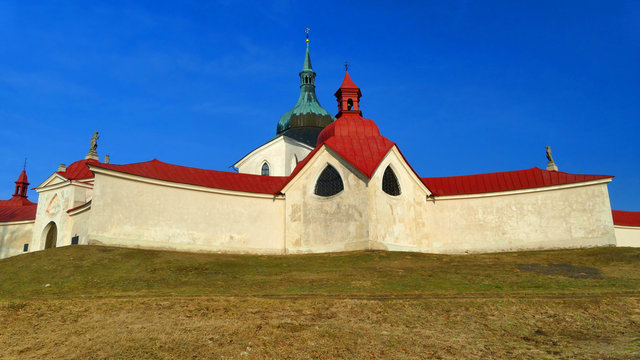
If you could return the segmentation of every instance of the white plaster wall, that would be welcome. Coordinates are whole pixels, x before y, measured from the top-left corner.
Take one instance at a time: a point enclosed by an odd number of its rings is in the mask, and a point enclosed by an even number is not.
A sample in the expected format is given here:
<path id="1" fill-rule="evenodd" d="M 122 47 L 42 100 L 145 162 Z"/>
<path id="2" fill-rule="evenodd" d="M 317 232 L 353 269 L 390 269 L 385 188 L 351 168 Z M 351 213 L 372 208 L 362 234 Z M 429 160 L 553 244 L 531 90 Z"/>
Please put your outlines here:
<path id="1" fill-rule="evenodd" d="M 290 253 L 343 251 L 362 249 L 377 249 L 443 253 L 485 252 L 584 247 L 616 245 L 606 183 L 531 192 L 515 192 L 500 196 L 496 195 L 448 200 L 427 198 L 430 193 L 406 163 L 395 147 L 386 155 L 370 181 L 329 149 L 318 152 L 286 189 L 287 248 Z M 345 187 L 342 193 L 326 198 L 312 194 L 318 177 L 327 164 L 334 166 L 342 176 Z M 401 194 L 395 198 L 382 191 L 382 177 L 388 165 L 393 169 L 401 187 Z"/>
<path id="2" fill-rule="evenodd" d="M 73 215 L 69 216 L 70 231 L 69 232 L 69 244 L 72 237 L 77 235 L 79 238 L 78 245 L 84 245 L 88 244 L 88 233 L 89 225 L 91 214 L 91 210 L 89 209 Z"/>
<path id="3" fill-rule="evenodd" d="M 640 247 L 640 227 L 622 226 L 614 225 L 614 228 L 617 245 L 619 247 Z"/>
<path id="4" fill-rule="evenodd" d="M 508 251 L 532 249 L 572 248 L 611 245 L 615 244 L 609 198 L 606 184 L 600 184 L 525 193 L 513 192 L 507 195 L 448 200 L 438 199 L 434 201 L 426 199 L 430 193 L 408 166 L 397 149 L 393 148 L 383 161 L 374 174 L 369 185 L 371 204 L 371 247 L 375 249 L 449 253 Z M 391 166 L 397 176 L 401 189 L 401 195 L 394 197 L 382 192 L 382 177 L 387 166 Z"/>
<path id="5" fill-rule="evenodd" d="M 163 182 L 147 183 L 137 179 L 128 179 L 96 173 L 89 228 L 89 244 L 99 244 L 132 247 L 197 251 L 273 254 L 280 254 L 284 252 L 284 199 L 270 196 L 260 197 L 251 196 L 245 193 L 217 193 L 197 190 L 172 187 Z"/>
<path id="6" fill-rule="evenodd" d="M 495 196 L 465 199 L 427 201 L 426 210 L 427 225 L 430 229 L 425 244 L 428 251 L 442 253 L 513 251 L 531 249 L 572 248 L 615 245 L 615 239 L 609 199 L 606 183 L 594 185 L 500 196 Z"/>
<path id="7" fill-rule="evenodd" d="M 292 173 L 296 166 L 298 162 L 303 160 L 313 149 L 305 144 L 298 142 L 287 137 L 284 137 L 285 141 L 285 172 L 282 176 L 288 176 Z"/>
<path id="8" fill-rule="evenodd" d="M 369 225 L 367 179 L 348 163 L 334 155 L 325 147 L 316 153 L 314 157 L 286 188 L 286 202 L 287 232 L 286 236 L 288 252 L 293 253 L 342 251 L 369 249 Z M 318 177 L 328 164 L 332 165 L 340 174 L 344 185 L 344 191 L 330 197 L 323 197 L 314 194 L 315 185 Z"/>
<path id="9" fill-rule="evenodd" d="M 287 176 L 291 174 L 296 164 L 295 157 L 300 161 L 314 149 L 287 137 L 282 136 L 266 144 L 255 150 L 236 164 L 238 168 L 238 172 L 257 175 L 261 175 L 262 166 L 265 161 L 270 165 L 270 176 Z"/>
<path id="10" fill-rule="evenodd" d="M 0 223 L 0 259 L 21 254 L 23 253 L 24 244 L 29 244 L 29 251 L 31 251 L 31 241 L 33 232 L 34 222 L 28 222 L 21 221 L 15 222 Z"/>
<path id="11" fill-rule="evenodd" d="M 53 221 L 57 227 L 57 238 L 56 247 L 63 246 L 71 244 L 71 238 L 74 234 L 73 229 L 74 224 L 66 211 L 70 209 L 85 203 L 92 194 L 89 184 L 68 183 L 60 183 L 38 189 L 39 198 L 34 227 L 32 241 L 33 250 L 44 250 L 47 227 Z"/>
<path id="12" fill-rule="evenodd" d="M 370 226 L 371 248 L 378 249 L 404 251 L 430 251 L 429 237 L 432 227 L 428 220 L 428 215 L 426 198 L 430 193 L 406 163 L 395 146 L 382 161 L 372 177 L 369 186 L 369 200 L 371 205 L 370 216 Z M 383 174 L 389 165 L 394 172 L 400 185 L 401 194 L 397 196 L 392 196 L 386 193 L 382 189 Z"/>

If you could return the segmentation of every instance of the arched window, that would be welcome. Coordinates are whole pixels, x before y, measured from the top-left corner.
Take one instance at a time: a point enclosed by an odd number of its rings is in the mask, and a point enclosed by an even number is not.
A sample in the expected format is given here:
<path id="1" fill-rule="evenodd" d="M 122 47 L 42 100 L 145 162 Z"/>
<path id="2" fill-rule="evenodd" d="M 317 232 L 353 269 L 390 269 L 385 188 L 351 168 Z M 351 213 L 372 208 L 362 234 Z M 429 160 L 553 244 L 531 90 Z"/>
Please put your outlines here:
<path id="1" fill-rule="evenodd" d="M 400 187 L 396 175 L 389 165 L 385 170 L 383 175 L 382 186 L 383 191 L 388 194 L 393 196 L 397 196 L 401 194 Z"/>
<path id="2" fill-rule="evenodd" d="M 347 110 L 352 110 L 353 106 L 353 101 L 350 97 L 347 102 Z"/>
<path id="3" fill-rule="evenodd" d="M 328 197 L 340 193 L 344 188 L 343 183 L 339 173 L 335 168 L 330 165 L 328 165 L 322 172 L 317 180 L 314 192 L 316 195 Z"/>
<path id="4" fill-rule="evenodd" d="M 270 174 L 270 170 L 269 166 L 267 162 L 264 162 L 261 169 L 261 175 L 265 176 L 269 176 Z"/>

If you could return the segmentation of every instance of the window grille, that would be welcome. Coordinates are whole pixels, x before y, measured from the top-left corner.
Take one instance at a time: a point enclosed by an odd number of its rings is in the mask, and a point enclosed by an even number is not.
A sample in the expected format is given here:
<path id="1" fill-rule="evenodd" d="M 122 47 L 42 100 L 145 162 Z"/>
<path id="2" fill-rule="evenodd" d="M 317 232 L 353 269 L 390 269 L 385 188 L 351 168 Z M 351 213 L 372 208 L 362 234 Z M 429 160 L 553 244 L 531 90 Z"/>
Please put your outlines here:
<path id="1" fill-rule="evenodd" d="M 339 174 L 335 168 L 330 165 L 328 165 L 322 172 L 317 180 L 314 193 L 317 195 L 326 197 L 334 195 L 340 193 L 344 188 L 342 180 Z"/>
<path id="2" fill-rule="evenodd" d="M 389 165 L 385 171 L 383 175 L 382 188 L 384 192 L 388 194 L 393 196 L 397 196 L 401 194 L 400 187 L 396 175 Z"/>
<path id="3" fill-rule="evenodd" d="M 269 176 L 270 175 L 270 171 L 269 166 L 266 162 L 264 163 L 263 164 L 261 170 L 261 175 L 265 176 Z"/>

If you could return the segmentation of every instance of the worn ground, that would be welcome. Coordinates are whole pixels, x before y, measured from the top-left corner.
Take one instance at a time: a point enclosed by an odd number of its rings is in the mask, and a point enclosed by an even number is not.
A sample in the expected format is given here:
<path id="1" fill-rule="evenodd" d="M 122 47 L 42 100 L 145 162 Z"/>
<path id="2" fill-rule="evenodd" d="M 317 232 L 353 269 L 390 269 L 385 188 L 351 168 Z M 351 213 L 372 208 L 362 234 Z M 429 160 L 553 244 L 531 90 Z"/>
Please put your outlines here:
<path id="1" fill-rule="evenodd" d="M 457 256 L 378 252 L 359 252 L 325 255 L 271 256 L 208 255 L 85 246 L 71 246 L 0 260 L 0 359 L 100 359 L 107 358 L 138 359 L 514 359 L 640 359 L 640 249 L 610 248 Z"/>

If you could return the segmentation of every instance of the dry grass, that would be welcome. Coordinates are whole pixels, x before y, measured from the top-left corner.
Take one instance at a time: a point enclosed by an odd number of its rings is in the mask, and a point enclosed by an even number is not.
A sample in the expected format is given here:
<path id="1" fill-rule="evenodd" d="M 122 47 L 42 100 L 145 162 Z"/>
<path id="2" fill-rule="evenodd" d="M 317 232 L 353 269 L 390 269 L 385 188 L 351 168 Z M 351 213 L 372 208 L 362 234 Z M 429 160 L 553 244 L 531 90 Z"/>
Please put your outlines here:
<path id="1" fill-rule="evenodd" d="M 424 359 L 640 359 L 640 249 L 600 249 L 464 256 L 450 256 L 398 253 L 360 253 L 281 257 L 269 257 L 191 254 L 91 247 L 71 247 L 30 254 L 0 261 L 0 359 Z"/>
<path id="2" fill-rule="evenodd" d="M 640 357 L 640 300 L 636 298 L 544 300 L 536 299 L 397 300 L 387 301 L 312 299 L 295 300 L 219 297 L 215 298 L 176 298 L 49 300 L 2 303 L 0 310 L 0 347 L 3 359 L 317 359 L 553 359 L 562 358 L 585 359 L 636 359 Z"/>

